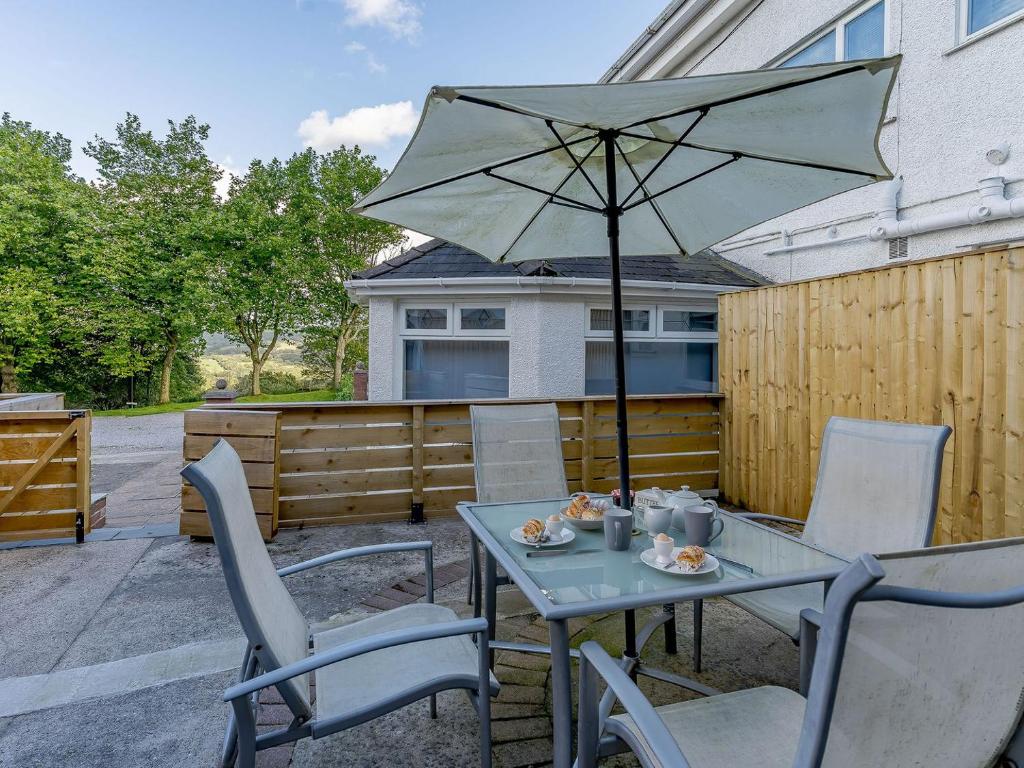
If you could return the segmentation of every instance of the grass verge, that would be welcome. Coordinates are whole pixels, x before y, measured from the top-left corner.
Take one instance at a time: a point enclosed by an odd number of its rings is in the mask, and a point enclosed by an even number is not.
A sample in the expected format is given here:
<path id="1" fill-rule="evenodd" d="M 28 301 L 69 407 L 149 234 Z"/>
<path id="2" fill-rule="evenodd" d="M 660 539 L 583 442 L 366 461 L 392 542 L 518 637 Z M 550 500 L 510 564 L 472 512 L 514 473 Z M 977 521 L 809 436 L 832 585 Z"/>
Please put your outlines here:
<path id="1" fill-rule="evenodd" d="M 257 396 L 247 396 L 237 399 L 238 403 L 299 402 L 328 401 L 337 400 L 336 392 L 330 389 L 280 394 L 265 394 Z M 180 402 L 138 407 L 130 409 L 116 409 L 92 412 L 94 416 L 143 416 L 182 411 L 201 406 L 204 401 L 193 401 L 191 402 Z"/>

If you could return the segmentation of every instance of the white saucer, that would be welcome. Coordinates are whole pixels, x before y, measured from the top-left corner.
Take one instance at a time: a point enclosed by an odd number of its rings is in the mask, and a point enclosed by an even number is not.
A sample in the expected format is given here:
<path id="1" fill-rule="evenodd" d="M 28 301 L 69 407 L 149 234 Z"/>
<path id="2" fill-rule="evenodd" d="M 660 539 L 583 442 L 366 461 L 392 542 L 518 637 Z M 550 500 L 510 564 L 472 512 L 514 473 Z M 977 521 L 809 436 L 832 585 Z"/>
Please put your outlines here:
<path id="1" fill-rule="evenodd" d="M 709 553 L 705 553 L 705 560 L 701 567 L 695 571 L 683 570 L 674 560 L 683 548 L 677 547 L 672 550 L 670 564 L 667 568 L 665 563 L 659 561 L 653 548 L 645 550 L 640 554 L 641 561 L 646 565 L 668 574 L 689 576 L 706 574 L 714 572 L 719 566 L 719 561 Z"/>
<path id="2" fill-rule="evenodd" d="M 561 546 L 569 543 L 575 539 L 577 533 L 565 527 L 559 536 L 552 535 L 548 540 L 538 545 L 525 539 L 523 535 L 521 527 L 515 527 L 510 532 L 510 537 L 515 541 L 521 544 L 532 547 L 540 546 L 545 547 Z"/>

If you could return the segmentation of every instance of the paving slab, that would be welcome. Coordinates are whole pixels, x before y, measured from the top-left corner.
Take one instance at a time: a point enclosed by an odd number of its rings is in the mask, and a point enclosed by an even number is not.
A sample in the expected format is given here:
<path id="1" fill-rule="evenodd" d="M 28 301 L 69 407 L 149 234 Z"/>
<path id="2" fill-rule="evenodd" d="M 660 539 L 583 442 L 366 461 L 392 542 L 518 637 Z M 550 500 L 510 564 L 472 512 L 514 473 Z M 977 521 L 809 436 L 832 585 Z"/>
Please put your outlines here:
<path id="1" fill-rule="evenodd" d="M 0 623 L 0 678 L 49 672 L 57 665 L 74 641 L 119 584 L 138 562 L 150 544 L 150 540 L 131 540 L 7 550 L 0 552 L 0 603 L 3 607 L 3 619 Z"/>

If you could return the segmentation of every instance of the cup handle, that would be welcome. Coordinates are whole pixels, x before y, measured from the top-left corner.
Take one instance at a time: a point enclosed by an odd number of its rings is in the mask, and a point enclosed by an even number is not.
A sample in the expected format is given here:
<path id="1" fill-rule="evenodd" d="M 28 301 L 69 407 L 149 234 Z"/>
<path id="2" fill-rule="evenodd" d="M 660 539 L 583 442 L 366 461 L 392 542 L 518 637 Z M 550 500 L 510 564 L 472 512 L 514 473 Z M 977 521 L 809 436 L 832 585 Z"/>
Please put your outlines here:
<path id="1" fill-rule="evenodd" d="M 716 517 L 716 518 L 712 520 L 712 531 L 716 522 L 719 526 L 717 533 L 712 533 L 709 539 L 709 543 L 713 541 L 719 537 L 724 531 L 724 520 Z"/>
<path id="2" fill-rule="evenodd" d="M 706 506 L 713 509 L 712 520 L 718 520 L 720 511 L 719 507 L 715 501 L 711 499 L 707 499 L 702 502 L 702 506 Z"/>

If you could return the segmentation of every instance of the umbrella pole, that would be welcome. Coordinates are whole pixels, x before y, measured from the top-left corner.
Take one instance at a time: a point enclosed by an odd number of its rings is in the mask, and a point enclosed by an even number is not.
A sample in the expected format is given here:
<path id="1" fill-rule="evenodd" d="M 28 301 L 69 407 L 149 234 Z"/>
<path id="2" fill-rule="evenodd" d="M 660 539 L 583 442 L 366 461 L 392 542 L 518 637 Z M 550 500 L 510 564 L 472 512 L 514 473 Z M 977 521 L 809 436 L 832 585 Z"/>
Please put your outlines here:
<path id="1" fill-rule="evenodd" d="M 606 217 L 611 267 L 611 281 L 613 305 L 613 329 L 615 357 L 615 386 L 619 473 L 622 509 L 631 509 L 630 480 L 628 445 L 628 425 L 626 393 L 625 359 L 619 243 L 619 219 L 621 212 L 617 198 L 615 158 L 615 132 L 602 130 L 601 137 L 605 145 L 605 162 L 607 197 Z"/>

